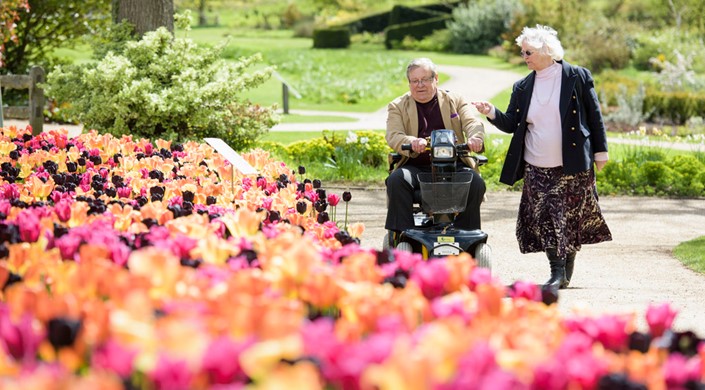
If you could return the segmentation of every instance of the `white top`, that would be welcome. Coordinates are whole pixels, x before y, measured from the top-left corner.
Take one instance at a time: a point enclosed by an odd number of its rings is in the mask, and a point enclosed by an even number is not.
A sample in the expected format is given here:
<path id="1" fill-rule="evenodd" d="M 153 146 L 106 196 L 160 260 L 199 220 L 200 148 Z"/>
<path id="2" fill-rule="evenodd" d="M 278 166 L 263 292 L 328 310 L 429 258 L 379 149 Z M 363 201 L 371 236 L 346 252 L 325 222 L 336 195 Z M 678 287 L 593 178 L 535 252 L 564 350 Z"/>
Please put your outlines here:
<path id="1" fill-rule="evenodd" d="M 551 66 L 536 72 L 535 82 L 527 116 L 528 131 L 526 135 L 524 160 L 534 166 L 546 168 L 558 167 L 563 165 L 562 154 L 562 131 L 559 104 L 562 79 L 562 66 L 554 62 Z"/>

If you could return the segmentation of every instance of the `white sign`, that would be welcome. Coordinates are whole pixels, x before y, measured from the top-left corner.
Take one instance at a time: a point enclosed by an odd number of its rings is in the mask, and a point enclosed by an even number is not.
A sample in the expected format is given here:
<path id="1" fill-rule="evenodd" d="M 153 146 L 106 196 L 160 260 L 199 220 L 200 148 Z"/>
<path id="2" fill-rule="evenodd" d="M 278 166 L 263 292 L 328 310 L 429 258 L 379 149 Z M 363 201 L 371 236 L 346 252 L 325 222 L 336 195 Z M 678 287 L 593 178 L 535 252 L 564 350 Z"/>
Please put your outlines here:
<path id="1" fill-rule="evenodd" d="M 236 168 L 243 174 L 257 174 L 257 170 L 253 167 L 233 149 L 221 139 L 217 138 L 204 138 L 205 142 L 211 146 Z"/>

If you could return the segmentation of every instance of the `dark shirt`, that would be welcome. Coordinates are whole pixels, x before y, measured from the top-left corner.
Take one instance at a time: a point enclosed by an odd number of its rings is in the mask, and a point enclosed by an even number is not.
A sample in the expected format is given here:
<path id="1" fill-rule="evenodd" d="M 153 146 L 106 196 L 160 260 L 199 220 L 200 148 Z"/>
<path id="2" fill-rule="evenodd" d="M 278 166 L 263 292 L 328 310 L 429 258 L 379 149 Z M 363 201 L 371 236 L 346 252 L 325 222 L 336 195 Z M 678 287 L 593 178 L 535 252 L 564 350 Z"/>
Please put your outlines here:
<path id="1" fill-rule="evenodd" d="M 419 127 L 418 132 L 418 138 L 428 138 L 433 130 L 441 129 L 445 128 L 439 105 L 437 96 L 434 96 L 429 102 L 423 103 L 416 102 Z M 408 164 L 419 166 L 423 166 L 430 165 L 430 152 L 428 151 L 415 158 L 409 159 Z"/>

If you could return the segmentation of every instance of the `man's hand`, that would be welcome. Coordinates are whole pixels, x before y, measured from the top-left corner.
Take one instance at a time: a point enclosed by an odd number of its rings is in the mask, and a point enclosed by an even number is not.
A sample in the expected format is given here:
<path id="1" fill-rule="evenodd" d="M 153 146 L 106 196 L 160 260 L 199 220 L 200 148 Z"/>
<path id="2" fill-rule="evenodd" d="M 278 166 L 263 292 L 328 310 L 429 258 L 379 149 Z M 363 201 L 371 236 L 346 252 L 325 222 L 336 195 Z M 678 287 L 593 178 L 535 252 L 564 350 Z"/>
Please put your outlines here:
<path id="1" fill-rule="evenodd" d="M 427 143 L 426 139 L 422 138 L 417 138 L 413 140 L 411 144 L 412 148 L 413 151 L 420 154 L 421 153 L 425 152 L 427 144 Z"/>
<path id="2" fill-rule="evenodd" d="M 477 153 L 481 151 L 482 151 L 484 142 L 482 138 L 474 136 L 474 137 L 469 138 L 467 142 L 468 148 L 473 152 Z"/>

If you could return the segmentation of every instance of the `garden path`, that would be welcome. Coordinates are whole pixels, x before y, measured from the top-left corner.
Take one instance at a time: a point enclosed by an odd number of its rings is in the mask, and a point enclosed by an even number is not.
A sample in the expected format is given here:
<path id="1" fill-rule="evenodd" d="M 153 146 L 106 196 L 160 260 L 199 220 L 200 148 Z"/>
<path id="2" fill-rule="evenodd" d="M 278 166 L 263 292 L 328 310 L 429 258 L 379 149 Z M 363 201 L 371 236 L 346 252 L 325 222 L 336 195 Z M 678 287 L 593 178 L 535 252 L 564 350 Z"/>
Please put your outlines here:
<path id="1" fill-rule="evenodd" d="M 644 313 L 650 303 L 659 304 L 669 302 L 678 312 L 674 328 L 681 330 L 693 330 L 701 337 L 705 337 L 705 277 L 685 267 L 672 256 L 672 250 L 678 243 L 705 235 L 705 199 L 675 199 L 617 196 L 604 196 L 599 199 L 604 216 L 613 234 L 613 241 L 583 247 L 576 260 L 575 273 L 569 289 L 559 291 L 559 309 L 562 313 L 619 314 L 635 314 L 639 330 L 646 330 Z M 488 242 L 492 248 L 492 274 L 507 286 L 518 279 L 541 284 L 547 280 L 550 272 L 548 262 L 542 253 L 521 254 L 515 237 L 516 218 L 520 197 L 520 192 L 499 191 L 488 194 L 488 199 L 482 206 L 483 229 L 489 236 Z M 382 188 L 352 189 L 352 199 L 349 205 L 349 222 L 363 222 L 366 228 L 361 239 L 361 246 L 381 250 L 384 227 L 386 195 Z"/>

